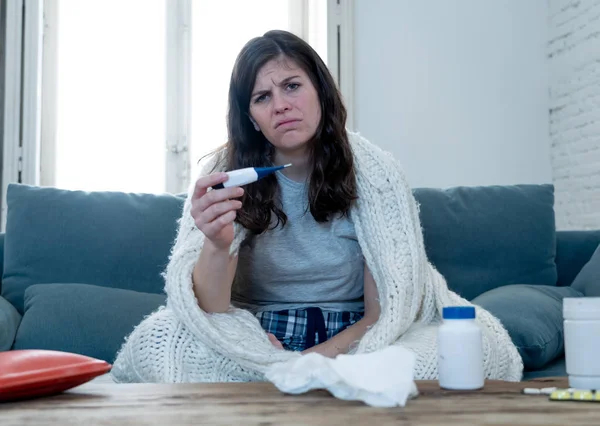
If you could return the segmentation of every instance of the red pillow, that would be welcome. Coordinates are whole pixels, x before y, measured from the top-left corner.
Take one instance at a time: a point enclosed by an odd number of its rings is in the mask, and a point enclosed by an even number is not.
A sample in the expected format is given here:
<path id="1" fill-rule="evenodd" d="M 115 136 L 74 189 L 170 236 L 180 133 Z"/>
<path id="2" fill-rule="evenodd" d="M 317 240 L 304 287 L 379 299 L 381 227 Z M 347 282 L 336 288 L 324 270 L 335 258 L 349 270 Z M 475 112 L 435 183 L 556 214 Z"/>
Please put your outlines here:
<path id="1" fill-rule="evenodd" d="M 43 350 L 14 350 L 0 353 L 0 401 L 14 400 L 56 394 L 84 383 L 98 376 L 109 372 L 112 366 L 105 361 L 77 354 L 57 351 Z"/>

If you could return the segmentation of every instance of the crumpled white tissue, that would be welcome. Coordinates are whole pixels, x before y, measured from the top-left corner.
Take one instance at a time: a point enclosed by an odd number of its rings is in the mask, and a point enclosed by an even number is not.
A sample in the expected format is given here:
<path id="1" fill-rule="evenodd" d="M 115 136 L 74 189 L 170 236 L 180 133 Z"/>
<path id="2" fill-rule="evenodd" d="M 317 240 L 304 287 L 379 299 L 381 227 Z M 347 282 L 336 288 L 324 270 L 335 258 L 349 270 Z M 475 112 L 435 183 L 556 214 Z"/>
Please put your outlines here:
<path id="1" fill-rule="evenodd" d="M 399 346 L 390 346 L 381 350 L 365 354 L 339 355 L 334 359 L 313 352 L 288 361 L 272 365 L 265 374 L 266 378 L 284 393 L 299 394 L 315 389 L 326 389 L 335 397 L 344 400 L 358 400 L 375 407 L 384 407 L 405 406 L 408 399 L 417 396 L 418 392 L 414 379 L 415 356 L 413 352 Z"/>

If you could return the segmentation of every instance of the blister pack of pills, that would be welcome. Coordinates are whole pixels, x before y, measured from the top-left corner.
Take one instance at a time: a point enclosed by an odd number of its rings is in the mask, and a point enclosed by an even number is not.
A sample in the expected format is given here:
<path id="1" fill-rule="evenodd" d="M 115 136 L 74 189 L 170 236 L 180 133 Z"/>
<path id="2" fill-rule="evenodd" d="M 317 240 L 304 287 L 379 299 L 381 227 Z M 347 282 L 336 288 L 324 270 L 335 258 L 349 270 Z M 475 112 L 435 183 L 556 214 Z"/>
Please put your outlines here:
<path id="1" fill-rule="evenodd" d="M 600 391 L 591 390 L 569 389 L 556 389 L 550 394 L 549 399 L 559 401 L 570 401 L 593 402 L 600 402 Z"/>
<path id="2" fill-rule="evenodd" d="M 550 400 L 559 401 L 570 401 L 593 402 L 600 402 L 600 391 L 569 388 L 562 389 L 554 387 L 550 387 L 548 388 L 526 388 L 522 390 L 522 393 L 528 395 L 548 395 Z"/>

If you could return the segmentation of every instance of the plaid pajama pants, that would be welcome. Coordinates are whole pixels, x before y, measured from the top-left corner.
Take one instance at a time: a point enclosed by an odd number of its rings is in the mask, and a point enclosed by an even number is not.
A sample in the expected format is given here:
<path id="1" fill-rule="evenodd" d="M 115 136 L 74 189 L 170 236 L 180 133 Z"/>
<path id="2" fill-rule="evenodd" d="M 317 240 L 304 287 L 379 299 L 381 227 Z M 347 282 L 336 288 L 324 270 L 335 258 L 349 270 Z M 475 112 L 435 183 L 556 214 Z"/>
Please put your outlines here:
<path id="1" fill-rule="evenodd" d="M 256 315 L 265 331 L 274 335 L 282 344 L 285 350 L 302 351 L 325 341 L 339 333 L 362 318 L 363 312 L 348 312 L 326 311 L 316 307 L 304 309 L 260 312 Z"/>

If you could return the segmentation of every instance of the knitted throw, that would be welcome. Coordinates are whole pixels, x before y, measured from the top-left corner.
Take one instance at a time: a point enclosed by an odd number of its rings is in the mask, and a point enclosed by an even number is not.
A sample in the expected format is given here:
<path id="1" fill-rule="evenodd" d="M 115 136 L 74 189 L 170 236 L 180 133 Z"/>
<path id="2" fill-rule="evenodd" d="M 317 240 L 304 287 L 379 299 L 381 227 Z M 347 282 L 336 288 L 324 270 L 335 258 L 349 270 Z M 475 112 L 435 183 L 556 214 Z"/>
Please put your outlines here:
<path id="1" fill-rule="evenodd" d="M 449 305 L 473 305 L 448 289 L 445 279 L 428 261 L 425 251 L 417 204 L 399 165 L 391 156 L 357 134 L 348 133 L 355 162 L 358 199 L 350 213 L 364 257 L 377 285 L 381 314 L 379 319 L 353 347 L 351 353 L 376 351 L 389 345 L 400 345 L 416 353 L 415 379 L 437 379 L 437 327 L 440 323 L 442 308 Z M 262 381 L 269 366 L 301 355 L 296 352 L 281 350 L 273 346 L 256 318 L 248 311 L 231 307 L 227 313 L 207 314 L 199 308 L 192 286 L 192 272 L 201 252 L 204 236 L 195 225 L 190 213 L 192 184 L 179 223 L 178 234 L 165 272 L 167 304 L 144 319 L 126 339 L 113 365 L 112 374 L 117 382 L 177 382 Z M 498 320 L 482 308 L 476 306 L 476 321 L 482 327 L 485 377 L 518 382 L 522 376 L 523 364 L 520 356 L 506 331 Z M 246 230 L 235 222 L 235 237 L 230 252 L 237 255 L 240 243 L 246 235 Z M 209 172 L 215 160 L 204 169 Z"/>

